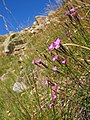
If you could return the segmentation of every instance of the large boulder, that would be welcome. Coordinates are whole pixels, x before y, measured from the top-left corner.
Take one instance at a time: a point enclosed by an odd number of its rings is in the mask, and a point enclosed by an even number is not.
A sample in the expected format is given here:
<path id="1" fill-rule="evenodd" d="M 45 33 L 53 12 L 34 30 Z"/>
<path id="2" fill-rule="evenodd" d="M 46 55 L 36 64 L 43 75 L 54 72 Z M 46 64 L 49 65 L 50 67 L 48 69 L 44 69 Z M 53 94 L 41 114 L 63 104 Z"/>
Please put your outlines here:
<path id="1" fill-rule="evenodd" d="M 15 47 L 15 45 L 23 44 L 23 42 L 22 37 L 18 34 L 20 33 L 11 33 L 5 40 L 3 43 L 4 47 L 4 52 L 7 53 L 12 53 Z"/>
<path id="2" fill-rule="evenodd" d="M 29 84 L 27 79 L 25 75 L 25 69 L 23 69 L 20 71 L 20 75 L 17 77 L 16 81 L 13 86 L 13 91 L 17 92 L 18 93 L 22 92 L 26 89 L 28 88 Z"/>
<path id="3" fill-rule="evenodd" d="M 19 93 L 24 92 L 22 91 L 29 89 L 27 88 L 32 88 L 30 89 L 34 88 L 33 83 L 37 83 L 38 79 L 38 72 L 39 70 L 37 66 L 36 65 L 34 69 L 32 72 L 30 65 L 27 70 L 25 69 L 21 69 L 20 74 L 17 78 L 16 81 L 13 86 L 13 91 Z"/>

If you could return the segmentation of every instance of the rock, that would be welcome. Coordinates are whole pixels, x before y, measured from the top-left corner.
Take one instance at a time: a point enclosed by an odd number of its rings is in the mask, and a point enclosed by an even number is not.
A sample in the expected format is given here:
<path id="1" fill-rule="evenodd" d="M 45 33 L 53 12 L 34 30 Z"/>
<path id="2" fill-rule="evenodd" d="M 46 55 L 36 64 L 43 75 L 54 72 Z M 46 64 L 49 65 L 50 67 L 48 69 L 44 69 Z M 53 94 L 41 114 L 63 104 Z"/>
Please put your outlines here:
<path id="1" fill-rule="evenodd" d="M 43 24 L 39 24 L 41 25 L 37 25 L 34 29 L 32 28 L 30 32 L 33 33 L 37 33 L 41 30 L 45 30 L 43 29 L 45 28 Z"/>
<path id="2" fill-rule="evenodd" d="M 12 36 L 10 36 L 6 38 L 3 44 L 4 46 L 4 52 L 7 53 L 11 52 L 14 48 L 14 46 L 15 45 L 11 44 L 11 40 Z"/>
<path id="3" fill-rule="evenodd" d="M 18 92 L 18 93 L 22 92 L 27 89 L 28 89 L 29 85 L 27 78 L 25 75 L 25 69 L 21 69 L 20 74 L 17 78 L 16 81 L 13 86 L 13 91 Z"/>
<path id="4" fill-rule="evenodd" d="M 4 47 L 4 52 L 7 53 L 12 53 L 15 47 L 15 45 L 23 44 L 23 40 L 22 39 L 18 33 L 11 33 L 5 40 L 3 43 Z"/>
<path id="5" fill-rule="evenodd" d="M 47 16 L 35 16 L 35 19 L 38 24 L 42 24 L 45 25 L 49 20 Z"/>
<path id="6" fill-rule="evenodd" d="M 14 52 L 15 51 L 20 51 L 22 48 L 24 50 L 25 49 L 27 44 L 22 44 L 15 46 Z"/>
<path id="7" fill-rule="evenodd" d="M 16 82 L 13 86 L 13 91 L 19 93 L 23 92 L 26 88 L 27 90 L 27 86 L 22 82 L 20 82 L 16 81 Z"/>
<path id="8" fill-rule="evenodd" d="M 50 24 L 50 22 L 49 20 L 46 24 L 48 24 L 46 25 Z"/>
<path id="9" fill-rule="evenodd" d="M 28 67 L 28 68 L 27 72 L 26 69 L 21 69 L 20 74 L 17 78 L 15 84 L 14 82 L 13 88 L 12 86 L 13 91 L 18 93 L 23 92 L 23 91 L 28 89 L 29 88 L 33 88 L 33 82 L 35 82 L 35 84 L 38 80 L 38 73 L 37 75 L 38 71 L 38 67 L 36 66 L 33 71 L 31 71 L 31 67 Z"/>
<path id="10" fill-rule="evenodd" d="M 38 25 L 37 21 L 34 21 L 31 28 L 34 28 Z"/>
<path id="11" fill-rule="evenodd" d="M 50 21 L 48 17 L 49 16 L 35 16 L 35 20 L 36 20 L 33 24 L 31 28 L 29 30 L 30 33 L 35 34 L 33 33 L 37 33 L 41 30 L 44 30 L 49 23 L 50 25 Z"/>
<path id="12" fill-rule="evenodd" d="M 6 72 L 5 74 L 3 74 L 0 78 L 1 81 L 6 81 L 4 80 L 8 79 L 8 76 Z"/>
<path id="13" fill-rule="evenodd" d="M 13 70 L 10 68 L 6 71 L 7 72 L 3 74 L 0 78 L 1 81 L 4 81 L 8 79 L 8 75 L 11 71 L 13 74 Z"/>
<path id="14" fill-rule="evenodd" d="M 44 28 L 45 28 L 43 24 L 40 24 L 34 29 L 39 30 L 44 30 Z"/>
<path id="15" fill-rule="evenodd" d="M 23 30 L 26 31 L 27 31 L 31 28 L 29 27 L 28 27 Z"/>
<path id="16" fill-rule="evenodd" d="M 59 21 L 58 17 L 55 17 L 49 21 L 55 23 L 53 22 L 57 23 L 60 23 L 60 19 Z"/>
<path id="17" fill-rule="evenodd" d="M 42 24 L 40 24 L 36 26 L 34 30 L 37 30 L 35 31 L 39 30 L 43 30 L 44 29 L 44 25 Z"/>
<path id="18" fill-rule="evenodd" d="M 33 33 L 38 33 L 38 30 L 34 29 L 30 30 L 30 33 L 35 34 Z"/>
<path id="19" fill-rule="evenodd" d="M 51 10 L 50 12 L 49 10 L 48 16 L 50 17 L 56 14 L 56 11 Z"/>
<path id="20" fill-rule="evenodd" d="M 34 28 L 32 26 L 29 31 L 32 31 Z"/>
<path id="21" fill-rule="evenodd" d="M 33 24 L 31 28 L 29 30 L 30 33 L 35 34 L 33 33 L 37 33 L 41 30 L 44 30 L 47 24 L 50 24 L 50 22 L 48 18 L 48 16 L 36 16 L 35 19 L 36 20 Z"/>

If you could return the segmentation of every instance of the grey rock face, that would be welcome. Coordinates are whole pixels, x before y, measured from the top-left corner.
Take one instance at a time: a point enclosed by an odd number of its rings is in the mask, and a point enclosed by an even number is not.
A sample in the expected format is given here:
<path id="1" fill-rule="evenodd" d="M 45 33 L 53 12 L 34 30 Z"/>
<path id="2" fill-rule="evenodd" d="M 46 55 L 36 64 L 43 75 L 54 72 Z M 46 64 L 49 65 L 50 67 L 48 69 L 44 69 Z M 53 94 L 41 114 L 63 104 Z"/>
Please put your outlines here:
<path id="1" fill-rule="evenodd" d="M 44 30 L 45 26 L 43 24 L 39 24 L 41 25 L 37 25 L 34 29 L 32 27 L 31 32 L 32 33 L 38 33 L 38 31 L 43 30 Z"/>
<path id="2" fill-rule="evenodd" d="M 48 16 L 36 16 L 35 19 L 35 21 L 29 31 L 30 33 L 35 34 L 33 33 L 38 33 L 39 31 L 43 31 L 46 27 L 49 23 L 50 25 L 50 22 Z"/>
<path id="3" fill-rule="evenodd" d="M 16 82 L 13 86 L 13 91 L 19 93 L 23 92 L 26 88 L 27 90 L 27 86 L 22 82 L 20 82 L 16 81 Z"/>
<path id="4" fill-rule="evenodd" d="M 36 16 L 35 18 L 37 23 L 40 24 L 41 24 L 45 25 L 49 20 L 47 16 Z"/>
<path id="5" fill-rule="evenodd" d="M 27 89 L 29 85 L 27 79 L 25 75 L 25 69 L 22 69 L 19 76 L 17 77 L 16 81 L 13 86 L 13 91 L 18 92 L 18 93 L 22 92 L 26 89 Z"/>
<path id="6" fill-rule="evenodd" d="M 4 46 L 4 52 L 7 53 L 12 53 L 15 47 L 15 45 L 23 44 L 23 42 L 19 35 L 20 34 L 15 33 L 11 33 L 9 37 L 6 38 L 3 44 Z"/>
<path id="7" fill-rule="evenodd" d="M 6 38 L 4 44 L 3 42 L 4 48 L 4 52 L 7 53 L 11 52 L 13 50 L 14 46 L 15 45 L 11 44 L 11 36 L 10 36 Z"/>
<path id="8" fill-rule="evenodd" d="M 16 81 L 13 86 L 13 91 L 19 93 L 24 92 L 22 91 L 26 90 L 31 87 L 32 89 L 33 87 L 33 82 L 37 83 L 36 82 L 38 81 L 38 77 L 37 72 L 38 74 L 38 70 L 37 65 L 34 70 L 33 69 L 32 73 L 29 67 L 26 74 L 26 69 L 22 69 L 19 76 L 17 77 Z M 31 73 L 31 74 L 30 75 L 30 73 Z"/>

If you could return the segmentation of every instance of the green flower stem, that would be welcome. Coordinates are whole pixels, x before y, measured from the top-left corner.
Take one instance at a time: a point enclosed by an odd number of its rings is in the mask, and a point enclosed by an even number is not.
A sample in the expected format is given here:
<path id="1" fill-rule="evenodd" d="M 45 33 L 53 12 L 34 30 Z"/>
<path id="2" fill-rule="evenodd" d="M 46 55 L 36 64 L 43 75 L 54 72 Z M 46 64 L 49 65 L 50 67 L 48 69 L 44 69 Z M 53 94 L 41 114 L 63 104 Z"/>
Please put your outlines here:
<path id="1" fill-rule="evenodd" d="M 90 48 L 85 46 L 82 46 L 77 44 L 69 43 L 65 43 L 67 44 L 63 44 L 63 46 L 74 46 L 82 48 L 88 50 L 90 50 Z"/>

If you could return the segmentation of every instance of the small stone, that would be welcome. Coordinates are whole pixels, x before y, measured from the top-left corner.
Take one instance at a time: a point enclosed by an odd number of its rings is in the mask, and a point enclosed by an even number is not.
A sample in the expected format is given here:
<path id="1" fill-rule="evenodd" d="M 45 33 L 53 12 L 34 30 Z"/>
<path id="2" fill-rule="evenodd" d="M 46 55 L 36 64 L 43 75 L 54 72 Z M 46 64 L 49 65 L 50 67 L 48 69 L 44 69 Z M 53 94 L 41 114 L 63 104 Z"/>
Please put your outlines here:
<path id="1" fill-rule="evenodd" d="M 22 82 L 16 82 L 13 87 L 13 91 L 19 93 L 23 92 L 26 88 L 27 90 L 27 86 Z"/>

